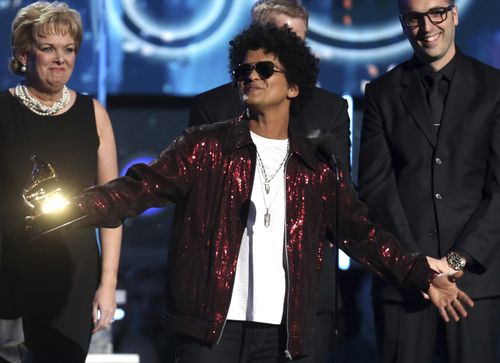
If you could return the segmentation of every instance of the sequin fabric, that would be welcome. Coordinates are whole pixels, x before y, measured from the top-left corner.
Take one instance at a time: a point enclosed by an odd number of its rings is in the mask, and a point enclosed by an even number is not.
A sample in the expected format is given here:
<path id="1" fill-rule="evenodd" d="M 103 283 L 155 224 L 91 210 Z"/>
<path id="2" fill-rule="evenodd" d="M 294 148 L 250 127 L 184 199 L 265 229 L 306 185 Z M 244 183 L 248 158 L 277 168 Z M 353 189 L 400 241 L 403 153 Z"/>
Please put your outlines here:
<path id="1" fill-rule="evenodd" d="M 177 139 L 150 165 L 140 164 L 132 166 L 125 176 L 102 186 L 91 188 L 76 198 L 79 208 L 88 216 L 86 224 L 94 226 L 117 226 L 123 218 L 132 217 L 149 208 L 175 203 L 174 231 L 169 248 L 165 321 L 178 333 L 196 337 L 210 343 L 216 343 L 222 333 L 231 297 L 239 249 L 247 218 L 256 160 L 256 150 L 250 138 L 247 120 L 241 119 L 189 129 Z M 313 327 L 318 282 L 326 240 L 334 240 L 335 228 L 335 180 L 332 170 L 317 157 L 312 143 L 290 134 L 290 156 L 286 164 L 286 203 L 287 301 L 286 324 L 288 335 L 288 350 L 293 357 L 309 353 L 310 337 Z M 341 206 L 337 231 L 341 248 L 377 274 L 398 284 L 426 291 L 430 281 L 434 276 L 424 257 L 406 253 L 394 238 L 367 220 L 365 207 L 358 199 L 349 179 L 342 174 L 340 178 L 339 193 Z"/>

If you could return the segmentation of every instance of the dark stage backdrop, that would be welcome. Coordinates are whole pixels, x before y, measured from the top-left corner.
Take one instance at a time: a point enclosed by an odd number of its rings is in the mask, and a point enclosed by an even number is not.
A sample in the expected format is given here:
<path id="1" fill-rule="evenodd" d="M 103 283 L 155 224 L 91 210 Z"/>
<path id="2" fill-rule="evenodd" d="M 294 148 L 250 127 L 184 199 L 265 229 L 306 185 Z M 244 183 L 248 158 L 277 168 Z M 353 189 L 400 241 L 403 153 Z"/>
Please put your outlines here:
<path id="1" fill-rule="evenodd" d="M 249 11 L 255 0 L 135 0 L 68 0 L 69 4 L 81 12 L 85 27 L 84 43 L 72 83 L 73 88 L 93 94 L 100 92 L 116 95 L 127 94 L 165 94 L 177 96 L 190 96 L 228 81 L 227 58 L 228 41 L 238 32 L 249 24 Z M 310 12 L 310 21 L 308 41 L 321 59 L 320 85 L 339 94 L 361 95 L 364 83 L 379 75 L 395 64 L 409 57 L 412 51 L 402 34 L 398 18 L 396 0 L 303 0 Z M 464 52 L 496 67 L 500 67 L 500 24 L 498 20 L 500 0 L 456 0 L 460 16 L 458 43 Z M 0 84 L 4 89 L 17 81 L 9 74 L 6 66 L 9 58 L 10 24 L 17 9 L 33 1 L 11 0 L 0 0 Z"/>
<path id="2" fill-rule="evenodd" d="M 120 174 L 124 175 L 127 168 L 133 163 L 142 162 L 148 163 L 172 142 L 174 138 L 182 133 L 188 122 L 188 111 L 190 99 L 163 97 L 132 98 L 114 97 L 109 98 L 109 114 L 113 121 L 120 169 Z M 144 257 L 143 261 L 154 264 L 164 264 L 171 230 L 171 223 L 174 210 L 173 206 L 168 206 L 164 208 L 150 209 L 137 218 L 127 219 L 124 224 L 125 230 L 123 237 L 124 248 L 122 261 L 126 264 L 135 264 Z"/>

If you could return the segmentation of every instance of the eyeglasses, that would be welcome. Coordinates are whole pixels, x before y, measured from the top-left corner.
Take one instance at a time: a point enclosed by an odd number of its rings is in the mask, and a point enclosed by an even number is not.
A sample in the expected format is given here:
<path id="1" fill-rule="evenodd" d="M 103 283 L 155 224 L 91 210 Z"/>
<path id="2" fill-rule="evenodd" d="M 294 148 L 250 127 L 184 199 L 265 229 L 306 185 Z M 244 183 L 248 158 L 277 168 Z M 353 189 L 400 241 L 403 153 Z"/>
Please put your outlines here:
<path id="1" fill-rule="evenodd" d="M 414 29 L 418 27 L 424 23 L 424 17 L 427 17 L 434 26 L 443 22 L 447 19 L 449 13 L 456 5 L 450 5 L 446 7 L 440 7 L 434 8 L 424 13 L 420 12 L 409 12 L 404 14 L 400 14 L 401 19 L 409 28 Z"/>
<path id="2" fill-rule="evenodd" d="M 276 66 L 273 62 L 269 61 L 261 61 L 254 64 L 243 63 L 236 66 L 232 72 L 235 81 L 239 82 L 249 78 L 249 77 L 254 69 L 263 80 L 270 78 L 275 72 L 285 73 L 285 71 Z"/>

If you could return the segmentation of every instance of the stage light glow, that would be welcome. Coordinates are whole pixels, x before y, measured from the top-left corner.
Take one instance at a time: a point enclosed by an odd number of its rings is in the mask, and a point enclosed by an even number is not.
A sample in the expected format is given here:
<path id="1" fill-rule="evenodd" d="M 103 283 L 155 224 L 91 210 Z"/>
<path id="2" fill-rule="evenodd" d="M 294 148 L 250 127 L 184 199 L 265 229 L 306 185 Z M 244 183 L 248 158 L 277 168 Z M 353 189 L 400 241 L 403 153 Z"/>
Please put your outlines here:
<path id="1" fill-rule="evenodd" d="M 125 316 L 125 312 L 124 309 L 120 308 L 118 308 L 115 310 L 114 319 L 116 321 L 122 320 Z"/>
<path id="2" fill-rule="evenodd" d="M 66 197 L 64 197 L 60 192 L 56 191 L 46 195 L 41 202 L 40 206 L 42 214 L 47 214 L 52 213 L 57 211 L 61 211 L 66 208 L 70 204 Z"/>
<path id="3" fill-rule="evenodd" d="M 383 40 L 401 36 L 402 31 L 399 21 L 393 21 L 388 24 L 370 27 L 357 28 L 347 28 L 344 26 L 338 26 L 331 24 L 326 25 L 315 18 L 311 18 L 309 25 L 309 31 L 327 38 L 345 42 L 364 43 Z"/>
<path id="4" fill-rule="evenodd" d="M 122 0 L 124 14 L 146 35 L 153 36 L 164 40 L 169 43 L 176 40 L 192 38 L 197 36 L 213 26 L 222 15 L 226 5 L 224 0 L 210 0 L 211 5 L 203 15 L 196 18 L 196 21 L 191 21 L 185 26 L 168 28 L 165 23 L 160 23 L 148 16 L 139 8 L 137 0 Z"/>
<path id="5" fill-rule="evenodd" d="M 339 252 L 339 268 L 342 270 L 348 270 L 350 267 L 350 257 L 345 254 L 341 249 Z"/>
<path id="6" fill-rule="evenodd" d="M 350 135 L 350 141 L 351 145 L 354 145 L 354 131 L 353 133 L 354 127 L 354 104 L 353 97 L 349 94 L 346 93 L 341 96 L 347 101 L 348 105 L 348 116 L 350 121 L 349 130 L 351 130 Z M 350 153 L 350 162 L 351 166 L 353 164 L 352 155 L 352 150 Z"/>
<path id="7" fill-rule="evenodd" d="M 238 3 L 224 0 L 217 0 L 211 8 L 210 12 L 204 16 L 204 20 L 198 25 L 194 27 L 190 26 L 167 29 L 149 20 L 137 10 L 133 0 L 125 0 L 121 2 L 117 0 L 111 0 L 108 4 L 107 18 L 112 29 L 123 37 L 124 51 L 131 51 L 136 50 L 142 53 L 145 48 L 148 56 L 155 58 L 177 60 L 193 55 L 208 51 L 223 42 L 227 41 L 227 37 L 240 23 L 242 8 Z M 188 38 L 194 40 L 187 45 L 175 46 L 166 42 L 160 45 L 152 43 L 147 36 L 154 36 L 159 40 L 171 39 L 176 40 Z M 141 33 L 134 32 L 123 20 L 123 13 L 137 24 Z M 202 38 L 201 34 L 217 21 L 222 22 L 211 32 Z M 227 7 L 227 14 L 221 19 L 224 11 Z"/>
<path id="8" fill-rule="evenodd" d="M 120 175 L 123 176 L 125 175 L 127 171 L 132 165 L 141 163 L 148 164 L 155 159 L 155 156 L 142 154 L 140 154 L 133 157 L 129 159 L 129 160 L 121 169 Z M 164 210 L 164 208 L 150 208 L 142 213 L 139 217 L 147 217 L 154 216 L 158 214 Z"/>
<path id="9" fill-rule="evenodd" d="M 140 153 L 141 154 L 137 154 L 129 159 L 121 169 L 120 175 L 123 176 L 125 175 L 127 171 L 132 165 L 141 163 L 148 164 L 156 158 L 154 156 Z"/>
<path id="10" fill-rule="evenodd" d="M 323 60 L 336 61 L 341 62 L 346 60 L 351 62 L 362 63 L 387 59 L 392 59 L 396 56 L 406 53 L 410 53 L 412 48 L 406 39 L 393 44 L 376 48 L 362 49 L 351 49 L 343 48 L 321 43 L 313 40 L 308 40 L 309 43 L 319 57 Z"/>

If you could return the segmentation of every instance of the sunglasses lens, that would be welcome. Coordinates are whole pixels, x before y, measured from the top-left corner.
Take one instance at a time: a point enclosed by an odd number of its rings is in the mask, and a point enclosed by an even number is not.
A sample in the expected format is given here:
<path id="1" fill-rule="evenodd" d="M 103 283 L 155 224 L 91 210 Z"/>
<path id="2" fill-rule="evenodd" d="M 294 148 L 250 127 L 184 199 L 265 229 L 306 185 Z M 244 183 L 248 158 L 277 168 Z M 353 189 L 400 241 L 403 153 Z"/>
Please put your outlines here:
<path id="1" fill-rule="evenodd" d="M 274 71 L 274 64 L 271 62 L 259 62 L 255 64 L 255 66 L 256 70 L 260 76 L 264 79 L 268 79 L 269 78 L 273 75 Z"/>
<path id="2" fill-rule="evenodd" d="M 246 79 L 250 74 L 252 70 L 252 66 L 249 64 L 241 64 L 236 67 L 235 68 L 233 72 L 234 76 L 234 80 L 239 81 Z"/>
<path id="3" fill-rule="evenodd" d="M 233 72 L 234 79 L 237 81 L 242 81 L 249 78 L 249 77 L 254 68 L 262 79 L 268 79 L 273 75 L 275 71 L 275 66 L 273 62 L 267 61 L 262 62 L 258 62 L 254 65 L 246 64 L 241 64 L 236 67 Z"/>

